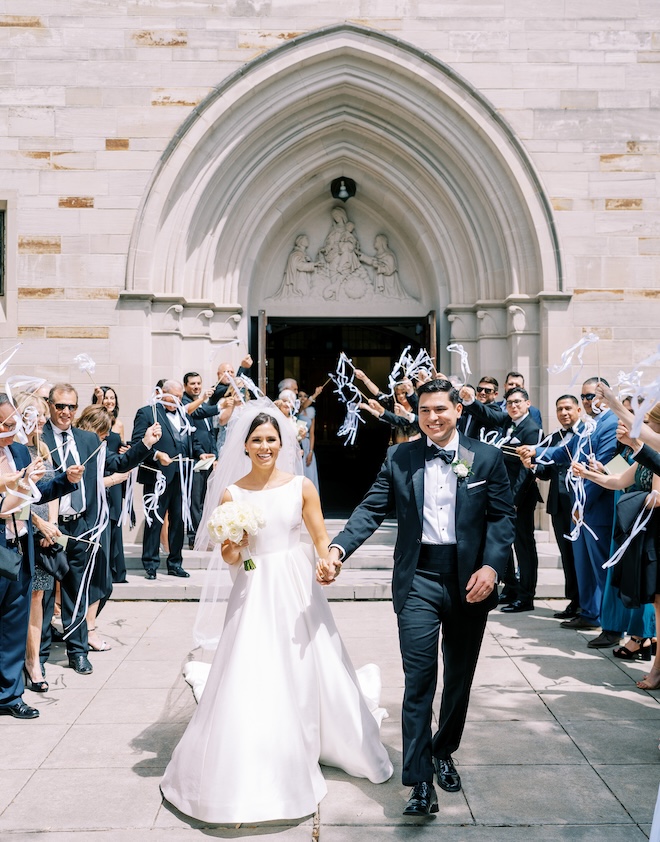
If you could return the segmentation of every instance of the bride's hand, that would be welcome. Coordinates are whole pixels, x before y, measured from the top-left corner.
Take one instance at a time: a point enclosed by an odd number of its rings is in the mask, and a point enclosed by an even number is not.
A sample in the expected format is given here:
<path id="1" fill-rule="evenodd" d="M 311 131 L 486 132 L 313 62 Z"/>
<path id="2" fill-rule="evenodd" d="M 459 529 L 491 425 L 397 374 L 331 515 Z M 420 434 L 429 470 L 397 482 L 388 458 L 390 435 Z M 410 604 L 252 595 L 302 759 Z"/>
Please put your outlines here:
<path id="1" fill-rule="evenodd" d="M 247 532 L 244 532 L 241 541 L 236 543 L 228 539 L 222 543 L 221 548 L 222 557 L 227 564 L 234 565 L 242 561 L 241 555 L 241 551 L 248 547 L 248 536 Z"/>
<path id="2" fill-rule="evenodd" d="M 341 570 L 341 562 L 336 562 L 334 563 L 328 559 L 321 559 L 317 562 L 316 569 L 316 577 L 318 582 L 322 585 L 328 585 L 333 583 Z"/>

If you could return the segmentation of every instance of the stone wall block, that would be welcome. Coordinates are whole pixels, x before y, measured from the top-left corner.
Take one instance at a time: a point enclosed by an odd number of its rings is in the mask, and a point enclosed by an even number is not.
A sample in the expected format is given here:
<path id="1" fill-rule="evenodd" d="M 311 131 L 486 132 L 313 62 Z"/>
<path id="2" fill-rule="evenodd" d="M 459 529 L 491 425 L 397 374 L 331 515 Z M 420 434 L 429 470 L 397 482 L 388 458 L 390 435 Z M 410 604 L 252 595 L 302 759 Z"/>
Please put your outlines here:
<path id="1" fill-rule="evenodd" d="M 19 253 L 28 254 L 59 254 L 61 250 L 60 236 L 40 237 L 23 236 L 19 235 L 18 240 L 18 249 Z"/>
<path id="2" fill-rule="evenodd" d="M 598 104 L 600 108 L 609 109 L 647 109 L 650 105 L 650 92 L 645 90 L 633 91 L 628 89 L 623 91 L 599 91 L 598 96 Z"/>
<path id="3" fill-rule="evenodd" d="M 161 29 L 147 30 L 137 31 L 130 34 L 131 41 L 135 46 L 142 47 L 185 47 L 188 42 L 187 32 L 183 30 L 170 31 Z"/>
<path id="4" fill-rule="evenodd" d="M 0 105 L 13 105 L 21 107 L 30 106 L 42 106 L 53 107 L 65 105 L 66 96 L 64 87 L 60 86 L 21 86 L 19 87 L 8 87 L 0 88 Z"/>
<path id="5" fill-rule="evenodd" d="M 643 199 L 639 198 L 611 198 L 605 200 L 605 210 L 624 211 L 628 211 L 643 210 Z"/>
<path id="6" fill-rule="evenodd" d="M 131 151 L 117 151 L 107 152 L 103 151 L 96 154 L 97 166 L 103 170 L 138 170 L 147 172 L 145 182 L 148 178 L 160 155 L 154 152 L 142 152 L 130 150 Z"/>
<path id="7" fill-rule="evenodd" d="M 596 109 L 598 105 L 598 91 L 574 90 L 568 91 L 561 91 L 559 102 L 561 108 L 570 109 L 585 109 L 587 110 Z"/>
<path id="8" fill-rule="evenodd" d="M 58 206 L 61 208 L 80 208 L 82 209 L 94 207 L 94 198 L 87 196 L 71 196 L 67 197 L 60 197 L 58 201 Z"/>
<path id="9" fill-rule="evenodd" d="M 627 84 L 626 68 L 621 66 L 591 65 L 583 65 L 578 68 L 578 87 L 589 89 L 608 89 L 613 90 L 626 88 Z"/>
<path id="10" fill-rule="evenodd" d="M 589 174 L 589 193 L 592 198 L 637 198 L 652 197 L 656 195 L 657 187 L 655 174 L 651 173 L 622 172 L 611 172 L 607 173 L 595 172 Z"/>
<path id="11" fill-rule="evenodd" d="M 44 28 L 44 23 L 40 17 L 28 15 L 16 15 L 2 14 L 0 17 L 0 28 L 18 28 L 22 29 L 31 28 Z"/>
<path id="12" fill-rule="evenodd" d="M 62 299 L 65 297 L 64 290 L 60 288 L 44 287 L 35 288 L 33 287 L 18 287 L 18 299 L 30 299 L 34 300 L 39 299 Z"/>
<path id="13" fill-rule="evenodd" d="M 86 171 L 95 169 L 95 154 L 91 152 L 58 152 L 51 152 L 51 164 L 54 170 L 84 170 Z"/>
<path id="14" fill-rule="evenodd" d="M 653 238 L 641 237 L 639 240 L 639 253 L 643 255 L 660 255 L 660 237 Z"/>
<path id="15" fill-rule="evenodd" d="M 46 328 L 46 337 L 50 339 L 108 339 L 109 335 L 109 327 L 74 326 L 60 325 L 59 326 L 49 327 Z"/>
<path id="16" fill-rule="evenodd" d="M 28 108 L 10 108 L 8 116 L 8 131 L 13 136 L 37 136 L 46 137 L 55 134 L 54 108 L 47 108 L 32 107 Z"/>
<path id="17" fill-rule="evenodd" d="M 71 171 L 60 170 L 39 173 L 39 194 L 52 196 L 69 195 L 88 195 L 97 196 L 107 194 L 108 190 L 108 175 L 100 171 Z"/>

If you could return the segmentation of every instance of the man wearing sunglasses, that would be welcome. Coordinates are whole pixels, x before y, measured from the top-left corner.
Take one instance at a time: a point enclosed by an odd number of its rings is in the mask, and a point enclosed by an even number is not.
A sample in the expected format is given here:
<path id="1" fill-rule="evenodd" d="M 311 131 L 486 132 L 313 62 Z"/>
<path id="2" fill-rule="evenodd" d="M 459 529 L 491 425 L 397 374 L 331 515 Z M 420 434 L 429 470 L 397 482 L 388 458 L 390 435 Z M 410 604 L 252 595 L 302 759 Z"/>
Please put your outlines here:
<path id="1" fill-rule="evenodd" d="M 98 513 L 97 466 L 99 439 L 95 433 L 78 429 L 72 426 L 78 406 L 78 396 L 74 387 L 66 383 L 58 383 L 51 388 L 48 399 L 50 418 L 44 426 L 42 438 L 51 453 L 56 473 L 73 464 L 84 465 L 83 480 L 75 492 L 62 496 L 59 502 L 58 527 L 64 534 L 75 537 L 82 535 L 95 525 Z M 74 611 L 91 548 L 90 544 L 83 541 L 69 540 L 65 550 L 70 569 L 61 582 L 62 600 L 62 619 L 64 628 L 77 624 L 85 610 L 84 604 Z M 88 648 L 87 624 L 83 620 L 66 640 L 67 652 L 70 667 L 80 674 L 92 673 L 92 666 L 87 656 Z M 45 616 L 44 627 L 48 625 Z"/>
<path id="2" fill-rule="evenodd" d="M 582 528 L 573 547 L 580 605 L 580 615 L 560 623 L 563 628 L 582 630 L 592 630 L 600 628 L 600 615 L 606 575 L 603 565 L 609 557 L 610 541 L 614 512 L 614 493 L 586 479 L 584 483 L 585 497 L 583 520 L 589 529 Z M 592 454 L 597 461 L 605 464 L 613 458 L 616 452 L 616 440 L 617 418 L 595 391 L 600 378 L 592 377 L 583 382 L 581 396 L 583 407 L 591 420 L 582 436 L 589 436 L 580 461 L 585 462 Z M 525 447 L 518 449 L 522 459 L 540 458 L 545 462 L 553 462 L 558 465 L 570 464 L 574 459 L 578 444 L 585 445 L 584 438 L 576 434 L 566 445 L 544 448 Z M 601 379 L 608 387 L 607 381 Z"/>

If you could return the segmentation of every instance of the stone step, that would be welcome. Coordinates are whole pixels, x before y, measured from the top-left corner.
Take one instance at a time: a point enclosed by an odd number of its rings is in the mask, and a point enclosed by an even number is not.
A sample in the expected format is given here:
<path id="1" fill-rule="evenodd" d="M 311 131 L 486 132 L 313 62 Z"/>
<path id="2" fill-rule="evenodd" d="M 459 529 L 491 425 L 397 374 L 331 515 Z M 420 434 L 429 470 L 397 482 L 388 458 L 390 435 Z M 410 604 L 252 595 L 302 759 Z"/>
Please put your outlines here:
<path id="1" fill-rule="evenodd" d="M 205 571 L 201 569 L 190 569 L 190 578 L 186 579 L 169 576 L 163 568 L 158 571 L 156 580 L 145 580 L 143 571 L 127 570 L 127 583 L 114 585 L 111 599 L 123 601 L 194 601 L 199 600 L 204 580 Z M 335 584 L 325 589 L 329 601 L 366 600 L 391 600 L 391 570 L 357 570 L 345 569 Z M 562 571 L 557 569 L 540 568 L 536 595 L 537 599 L 564 598 L 564 580 Z M 222 597 L 228 597 L 228 587 Z"/>

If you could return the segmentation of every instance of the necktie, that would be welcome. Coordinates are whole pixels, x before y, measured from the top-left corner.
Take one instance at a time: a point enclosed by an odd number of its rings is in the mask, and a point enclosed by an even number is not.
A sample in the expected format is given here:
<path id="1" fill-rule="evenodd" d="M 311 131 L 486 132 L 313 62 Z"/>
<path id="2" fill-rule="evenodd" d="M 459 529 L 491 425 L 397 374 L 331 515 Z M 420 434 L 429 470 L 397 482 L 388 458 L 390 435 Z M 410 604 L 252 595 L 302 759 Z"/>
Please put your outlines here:
<path id="1" fill-rule="evenodd" d="M 72 465 L 76 464 L 70 452 L 69 435 L 68 431 L 62 431 L 62 435 L 64 459 L 63 464 L 64 469 Z M 71 506 L 76 513 L 82 512 L 83 508 L 83 496 L 80 484 L 75 486 L 75 490 L 71 492 Z"/>
<path id="2" fill-rule="evenodd" d="M 434 446 L 427 448 L 427 459 L 431 460 L 435 458 L 439 458 L 448 465 L 454 460 L 455 454 L 455 450 L 448 450 Z"/>

